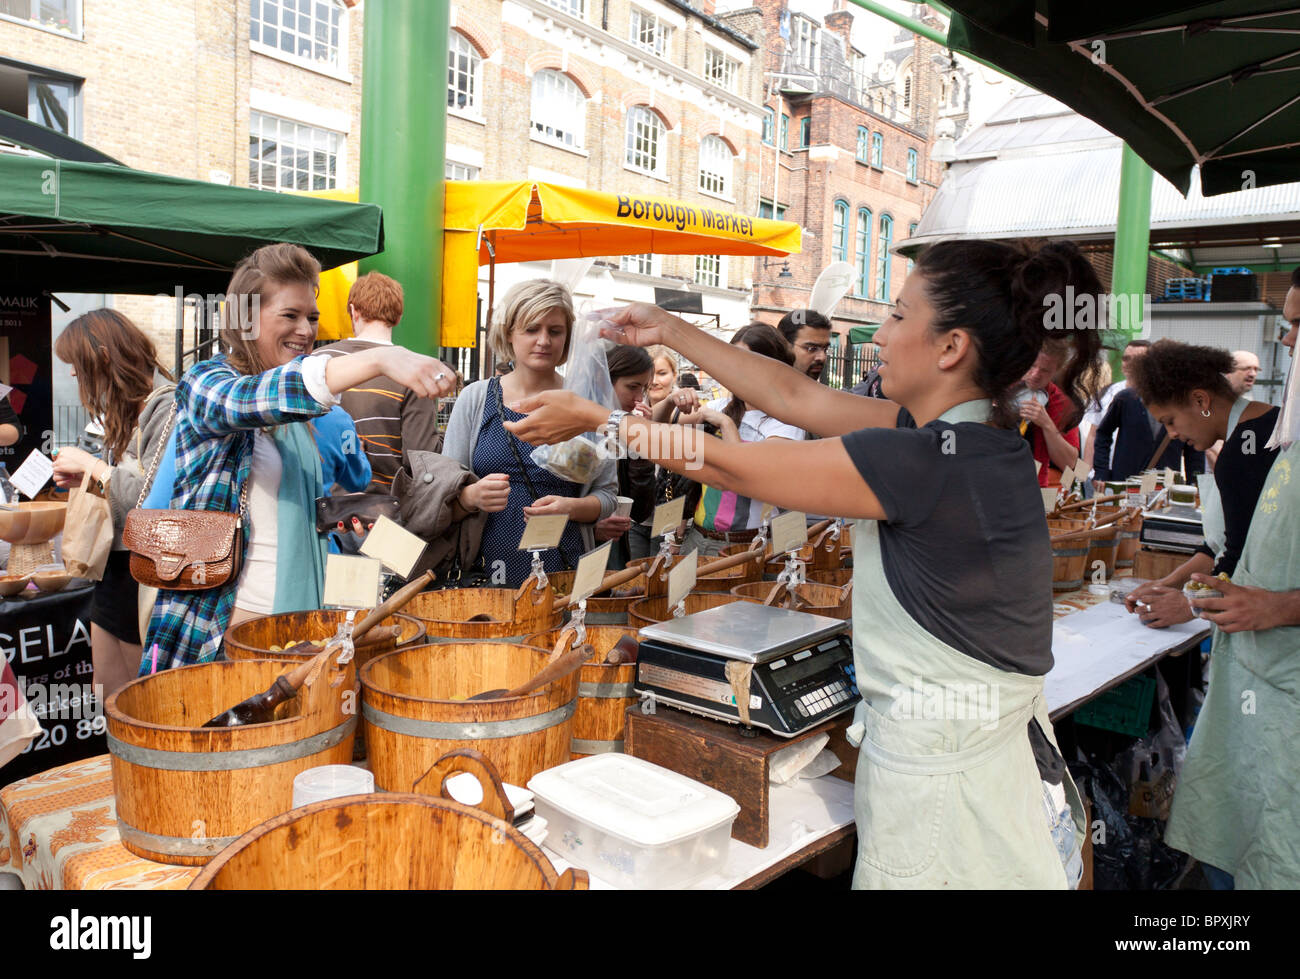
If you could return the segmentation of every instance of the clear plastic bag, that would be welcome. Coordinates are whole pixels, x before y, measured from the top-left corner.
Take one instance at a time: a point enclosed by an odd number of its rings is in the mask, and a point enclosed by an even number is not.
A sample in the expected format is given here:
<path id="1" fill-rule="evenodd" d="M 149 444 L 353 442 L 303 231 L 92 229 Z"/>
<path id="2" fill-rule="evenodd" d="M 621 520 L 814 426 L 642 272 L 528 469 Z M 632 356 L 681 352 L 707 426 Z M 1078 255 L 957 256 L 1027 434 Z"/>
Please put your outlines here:
<path id="1" fill-rule="evenodd" d="M 574 322 L 574 333 L 566 365 L 564 389 L 613 410 L 617 405 L 605 352 L 606 345 L 599 335 L 605 317 L 602 313 L 590 313 Z M 591 484 L 607 456 L 603 444 L 603 435 L 591 431 L 557 444 L 537 447 L 531 454 L 531 461 L 562 478 L 583 485 Z"/>

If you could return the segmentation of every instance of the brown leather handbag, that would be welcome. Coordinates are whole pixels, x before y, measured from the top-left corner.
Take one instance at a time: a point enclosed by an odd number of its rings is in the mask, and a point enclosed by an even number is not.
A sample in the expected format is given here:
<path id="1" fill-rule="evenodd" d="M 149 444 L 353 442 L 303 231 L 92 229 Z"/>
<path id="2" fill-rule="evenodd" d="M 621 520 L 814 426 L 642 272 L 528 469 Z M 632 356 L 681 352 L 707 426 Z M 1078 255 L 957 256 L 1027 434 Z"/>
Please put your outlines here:
<path id="1" fill-rule="evenodd" d="M 128 512 L 122 538 L 124 545 L 131 551 L 130 570 L 133 578 L 144 586 L 181 591 L 205 590 L 225 585 L 237 579 L 242 565 L 243 549 L 242 525 L 250 475 L 241 492 L 239 513 L 179 509 L 145 510 L 139 508 L 151 488 L 161 456 L 167 444 L 176 409 L 173 403 L 172 414 L 146 478 L 136 507 Z"/>

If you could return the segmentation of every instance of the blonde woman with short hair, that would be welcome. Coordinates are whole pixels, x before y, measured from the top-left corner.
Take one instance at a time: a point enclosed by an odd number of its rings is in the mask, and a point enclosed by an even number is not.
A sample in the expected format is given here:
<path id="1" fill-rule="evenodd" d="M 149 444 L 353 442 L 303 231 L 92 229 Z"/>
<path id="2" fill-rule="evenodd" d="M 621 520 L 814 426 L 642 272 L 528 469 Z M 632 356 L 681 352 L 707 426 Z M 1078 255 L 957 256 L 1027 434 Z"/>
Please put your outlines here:
<path id="1" fill-rule="evenodd" d="M 480 480 L 464 488 L 457 502 L 468 511 L 483 510 L 489 514 L 483 531 L 481 553 L 484 569 L 495 580 L 515 587 L 527 579 L 532 557 L 516 548 L 529 516 L 564 514 L 570 519 L 558 548 L 543 555 L 547 572 L 576 567 L 579 556 L 594 546 L 594 524 L 613 513 L 617 503 L 617 473 L 614 459 L 603 461 L 591 483 L 581 486 L 557 476 L 531 462 L 532 447 L 507 432 L 501 423 L 524 417 L 509 406 L 520 400 L 563 387 L 563 378 L 556 369 L 568 359 L 574 323 L 573 300 L 566 289 L 554 281 L 539 279 L 519 283 L 509 290 L 488 333 L 488 342 L 498 361 L 513 361 L 513 369 L 501 376 L 473 382 L 458 396 L 444 438 L 444 453 L 471 469 Z"/>

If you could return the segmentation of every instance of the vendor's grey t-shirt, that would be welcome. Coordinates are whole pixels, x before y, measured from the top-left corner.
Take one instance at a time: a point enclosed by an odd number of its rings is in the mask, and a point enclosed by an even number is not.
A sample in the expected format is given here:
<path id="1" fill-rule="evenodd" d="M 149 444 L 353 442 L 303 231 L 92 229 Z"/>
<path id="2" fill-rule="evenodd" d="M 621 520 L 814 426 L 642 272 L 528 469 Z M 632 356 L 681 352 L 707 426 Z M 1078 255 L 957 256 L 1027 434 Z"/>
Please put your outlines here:
<path id="1" fill-rule="evenodd" d="M 906 409 L 900 409 L 896 429 L 866 429 L 843 436 L 843 444 L 865 481 L 879 499 L 888 518 L 878 523 L 882 560 L 888 584 L 903 609 L 927 632 L 963 653 L 996 668 L 1032 676 L 1044 675 L 1052 668 L 1052 561 L 1050 544 L 1030 445 L 1015 432 L 969 421 L 953 425 L 938 419 L 918 429 Z M 1059 783 L 1062 764 L 1032 722 L 1031 739 L 1043 777 Z"/>

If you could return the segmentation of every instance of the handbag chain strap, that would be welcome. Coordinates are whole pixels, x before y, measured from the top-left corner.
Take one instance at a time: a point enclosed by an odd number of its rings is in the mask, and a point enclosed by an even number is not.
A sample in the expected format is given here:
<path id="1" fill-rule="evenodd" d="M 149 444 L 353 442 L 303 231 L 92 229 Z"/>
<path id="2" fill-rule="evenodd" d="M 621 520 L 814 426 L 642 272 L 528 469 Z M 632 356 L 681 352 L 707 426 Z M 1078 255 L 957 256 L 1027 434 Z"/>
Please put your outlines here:
<path id="1" fill-rule="evenodd" d="M 151 490 L 161 458 L 166 448 L 177 414 L 177 403 L 173 401 L 170 413 L 161 436 L 158 446 L 146 477 L 138 500 L 135 509 L 141 509 L 146 498 Z M 239 511 L 241 518 L 245 515 L 248 489 L 248 485 L 251 481 L 251 464 L 250 475 L 241 489 L 239 500 Z"/>
<path id="2" fill-rule="evenodd" d="M 156 451 L 143 485 L 136 507 L 137 509 L 142 508 L 145 499 L 151 490 L 161 457 L 167 446 L 171 430 L 175 421 L 177 409 L 174 399 Z"/>

